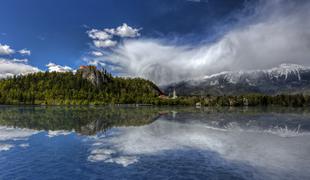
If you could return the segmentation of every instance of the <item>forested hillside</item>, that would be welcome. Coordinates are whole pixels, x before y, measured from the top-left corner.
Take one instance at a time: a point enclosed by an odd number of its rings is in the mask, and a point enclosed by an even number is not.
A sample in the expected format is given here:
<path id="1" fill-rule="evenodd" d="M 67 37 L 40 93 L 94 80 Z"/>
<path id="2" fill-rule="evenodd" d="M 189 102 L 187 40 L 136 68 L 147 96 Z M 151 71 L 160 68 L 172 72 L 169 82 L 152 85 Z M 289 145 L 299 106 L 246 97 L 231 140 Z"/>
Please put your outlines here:
<path id="1" fill-rule="evenodd" d="M 53 104 L 55 105 L 60 104 L 105 104 L 128 103 L 151 103 L 159 96 L 160 92 L 156 85 L 149 81 L 143 79 L 137 78 L 132 79 L 126 78 L 113 77 L 105 71 L 94 70 L 91 66 L 90 69 L 82 70 L 78 70 L 75 74 L 71 72 L 64 73 L 50 72 L 41 72 L 24 76 L 16 76 L 11 78 L 0 80 L 0 104 Z M 100 75 L 101 79 L 98 79 L 98 75 Z M 90 73 L 89 70 L 93 70 L 94 71 Z"/>

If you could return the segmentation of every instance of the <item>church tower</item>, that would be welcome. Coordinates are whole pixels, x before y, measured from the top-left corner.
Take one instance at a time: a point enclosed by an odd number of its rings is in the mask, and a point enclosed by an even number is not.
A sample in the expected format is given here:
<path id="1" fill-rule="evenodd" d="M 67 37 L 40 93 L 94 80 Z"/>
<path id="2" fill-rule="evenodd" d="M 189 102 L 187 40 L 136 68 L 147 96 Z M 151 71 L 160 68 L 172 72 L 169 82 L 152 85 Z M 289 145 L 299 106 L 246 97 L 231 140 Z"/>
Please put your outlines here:
<path id="1" fill-rule="evenodd" d="M 175 88 L 173 91 L 173 95 L 172 99 L 176 99 L 177 97 Z"/>

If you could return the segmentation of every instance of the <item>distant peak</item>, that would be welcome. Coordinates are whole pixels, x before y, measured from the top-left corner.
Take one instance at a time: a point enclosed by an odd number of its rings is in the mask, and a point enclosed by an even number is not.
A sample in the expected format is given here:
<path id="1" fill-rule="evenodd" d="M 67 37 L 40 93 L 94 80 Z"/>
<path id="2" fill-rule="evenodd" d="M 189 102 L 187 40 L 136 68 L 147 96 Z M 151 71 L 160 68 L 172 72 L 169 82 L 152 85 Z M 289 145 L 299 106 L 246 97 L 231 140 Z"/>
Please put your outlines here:
<path id="1" fill-rule="evenodd" d="M 284 78 L 286 81 L 290 75 L 294 76 L 298 78 L 298 80 L 301 80 L 301 75 L 300 75 L 302 71 L 306 71 L 310 70 L 310 67 L 305 66 L 296 64 L 284 63 L 276 67 L 268 69 L 262 70 L 255 70 L 235 71 L 226 71 L 206 76 L 201 79 L 205 80 L 210 79 L 223 78 L 227 80 L 229 82 L 233 83 L 233 84 L 238 82 L 244 78 L 258 78 L 262 73 L 268 76 L 269 78 L 274 79 Z"/>
<path id="2" fill-rule="evenodd" d="M 297 64 L 283 63 L 284 64 L 280 64 L 279 67 L 282 68 L 290 68 L 301 69 L 305 69 L 306 67 L 302 65 Z"/>

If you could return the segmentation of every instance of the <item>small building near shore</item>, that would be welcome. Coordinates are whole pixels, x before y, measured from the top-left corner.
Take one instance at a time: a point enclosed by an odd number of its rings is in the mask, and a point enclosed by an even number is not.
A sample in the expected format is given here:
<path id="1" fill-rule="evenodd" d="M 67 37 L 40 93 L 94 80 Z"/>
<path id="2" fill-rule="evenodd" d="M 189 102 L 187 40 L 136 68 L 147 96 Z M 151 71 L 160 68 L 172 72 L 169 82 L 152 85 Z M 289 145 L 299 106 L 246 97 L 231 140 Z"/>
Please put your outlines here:
<path id="1" fill-rule="evenodd" d="M 177 99 L 177 97 L 176 90 L 174 88 L 172 99 Z"/>

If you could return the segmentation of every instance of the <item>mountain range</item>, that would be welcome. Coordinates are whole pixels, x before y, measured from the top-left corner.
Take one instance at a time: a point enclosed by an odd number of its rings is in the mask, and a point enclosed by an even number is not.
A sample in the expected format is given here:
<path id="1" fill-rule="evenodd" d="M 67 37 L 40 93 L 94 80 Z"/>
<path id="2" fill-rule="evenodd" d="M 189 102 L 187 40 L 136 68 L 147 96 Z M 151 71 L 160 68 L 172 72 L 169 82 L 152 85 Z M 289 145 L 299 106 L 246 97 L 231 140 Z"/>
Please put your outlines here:
<path id="1" fill-rule="evenodd" d="M 178 82 L 166 86 L 161 88 L 168 94 L 175 90 L 179 96 L 180 95 L 186 96 L 193 95 L 239 95 L 251 93 L 259 93 L 268 95 L 285 94 L 298 94 L 296 93 L 310 94 L 310 67 L 294 64 L 282 64 L 277 67 L 269 69 L 263 70 L 232 71 L 227 71 L 203 77 L 198 79 Z"/>

